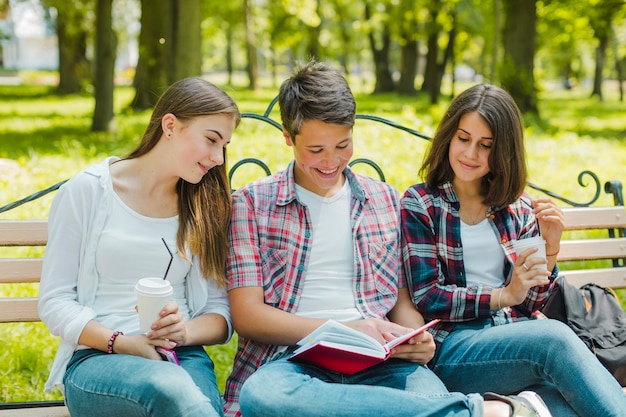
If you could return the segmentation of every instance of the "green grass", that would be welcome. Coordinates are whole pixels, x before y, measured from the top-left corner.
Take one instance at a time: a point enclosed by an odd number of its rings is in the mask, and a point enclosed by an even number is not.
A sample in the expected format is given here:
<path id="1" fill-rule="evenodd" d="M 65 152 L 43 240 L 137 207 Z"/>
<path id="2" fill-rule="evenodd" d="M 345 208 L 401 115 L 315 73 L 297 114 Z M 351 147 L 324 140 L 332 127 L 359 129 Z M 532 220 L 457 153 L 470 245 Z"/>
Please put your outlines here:
<path id="1" fill-rule="evenodd" d="M 91 96 L 54 97 L 49 86 L 0 86 L 0 206 L 13 201 L 68 178 L 87 166 L 111 154 L 122 155 L 132 149 L 139 140 L 149 116 L 149 112 L 130 113 L 126 108 L 133 95 L 132 89 L 123 86 L 116 90 L 116 117 L 114 131 L 110 133 L 89 132 L 94 104 Z M 588 169 L 595 172 L 603 182 L 614 179 L 625 180 L 626 154 L 626 116 L 626 106 L 609 93 L 603 103 L 588 98 L 587 90 L 572 91 L 544 91 L 540 101 L 541 122 L 527 117 L 527 151 L 531 181 L 576 201 L 587 201 L 593 193 L 575 182 L 579 172 Z M 41 323 L 0 324 L 3 344 L 0 354 L 0 402 L 62 398 L 59 392 L 42 394 L 43 386 L 58 342 Z M 428 142 L 376 122 L 360 120 L 355 128 L 355 157 L 369 157 L 380 164 L 389 181 L 401 191 L 418 181 L 417 172 Z M 431 106 L 424 97 L 401 97 L 394 95 L 371 96 L 356 90 L 358 112 L 378 115 L 432 136 L 447 103 Z M 229 144 L 229 165 L 245 157 L 254 156 L 267 162 L 272 171 L 280 170 L 292 157 L 276 128 L 245 118 Z M 262 113 L 276 93 L 272 89 L 253 93 L 240 88 L 224 87 L 238 101 L 241 111 Z M 223 390 L 225 380 L 231 369 L 236 343 L 235 337 L 228 345 L 207 348 L 216 363 L 219 387 Z M 50 195 L 0 215 L 0 218 L 46 218 L 52 197 Z M 0 285 L 0 295 L 35 296 L 38 290 L 37 285 Z M 232 185 L 236 188 L 262 175 L 258 167 L 246 166 L 236 173 Z M 611 196 L 603 194 L 596 205 L 612 205 Z M 373 176 L 375 171 L 361 165 L 356 169 Z M 274 108 L 271 116 L 278 121 L 278 109 Z M 1 256 L 7 256 L 7 251 L 20 249 L 2 249 Z"/>

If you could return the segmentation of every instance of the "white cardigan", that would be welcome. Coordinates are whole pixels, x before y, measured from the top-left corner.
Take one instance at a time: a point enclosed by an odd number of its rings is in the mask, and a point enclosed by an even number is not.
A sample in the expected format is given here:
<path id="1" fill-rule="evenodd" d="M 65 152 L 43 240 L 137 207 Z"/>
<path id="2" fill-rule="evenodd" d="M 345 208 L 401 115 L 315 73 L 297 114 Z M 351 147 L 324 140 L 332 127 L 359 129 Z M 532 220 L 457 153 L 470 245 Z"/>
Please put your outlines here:
<path id="1" fill-rule="evenodd" d="M 60 187 L 52 203 L 49 218 L 48 241 L 43 263 L 38 310 L 41 319 L 53 335 L 62 337 L 45 390 L 49 391 L 56 385 L 64 392 L 62 380 L 68 363 L 78 344 L 79 337 L 87 323 L 97 316 L 92 308 L 98 283 L 98 276 L 95 263 L 95 249 L 110 212 L 114 192 L 111 185 L 109 166 L 118 157 L 109 157 L 103 162 L 85 169 Z M 186 279 L 186 294 L 192 317 L 210 313 L 222 314 L 228 324 L 228 340 L 233 335 L 227 293 L 217 286 L 214 280 L 203 278 L 196 261 L 192 258 L 193 264 Z"/>

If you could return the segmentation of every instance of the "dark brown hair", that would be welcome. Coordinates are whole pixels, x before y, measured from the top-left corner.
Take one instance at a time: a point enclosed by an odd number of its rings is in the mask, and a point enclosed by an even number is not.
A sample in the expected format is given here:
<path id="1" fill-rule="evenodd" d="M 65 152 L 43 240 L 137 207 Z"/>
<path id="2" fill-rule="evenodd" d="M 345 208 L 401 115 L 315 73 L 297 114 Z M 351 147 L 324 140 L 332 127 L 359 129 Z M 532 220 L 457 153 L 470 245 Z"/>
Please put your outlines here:
<path id="1" fill-rule="evenodd" d="M 278 99 L 283 127 L 289 134 L 292 140 L 295 141 L 295 136 L 299 133 L 303 123 L 308 120 L 316 120 L 329 123 L 352 127 L 355 123 L 356 105 L 355 99 L 347 82 L 340 72 L 321 62 L 310 61 L 303 65 L 297 67 L 289 78 L 284 81 L 280 87 Z"/>
<path id="2" fill-rule="evenodd" d="M 176 241 L 178 251 L 184 258 L 187 248 L 198 258 L 200 269 L 205 277 L 215 279 L 220 286 L 225 287 L 225 266 L 228 243 L 227 234 L 231 216 L 231 202 L 230 189 L 225 164 L 213 167 L 197 184 L 188 183 L 181 178 L 177 183 L 179 224 Z M 164 115 L 171 113 L 183 122 L 201 116 L 219 114 L 230 115 L 239 124 L 241 116 L 236 103 L 223 91 L 208 81 L 195 77 L 190 77 L 178 81 L 170 86 L 162 95 L 156 104 L 140 145 L 125 158 L 136 158 L 149 152 L 161 138 L 163 134 L 161 122 Z M 224 148 L 224 162 L 226 159 L 226 152 Z"/>
<path id="3" fill-rule="evenodd" d="M 525 158 L 523 125 L 520 112 L 512 97 L 504 89 L 488 84 L 481 84 L 468 88 L 452 101 L 437 130 L 430 149 L 419 172 L 424 175 L 426 184 L 431 187 L 441 185 L 454 179 L 454 173 L 449 162 L 449 144 L 457 133 L 460 120 L 463 115 L 474 112 L 479 114 L 491 131 L 493 141 L 489 157 L 490 172 L 483 178 L 481 193 L 484 197 L 483 203 L 492 206 L 505 206 L 515 201 L 523 193 L 527 180 L 527 170 Z"/>

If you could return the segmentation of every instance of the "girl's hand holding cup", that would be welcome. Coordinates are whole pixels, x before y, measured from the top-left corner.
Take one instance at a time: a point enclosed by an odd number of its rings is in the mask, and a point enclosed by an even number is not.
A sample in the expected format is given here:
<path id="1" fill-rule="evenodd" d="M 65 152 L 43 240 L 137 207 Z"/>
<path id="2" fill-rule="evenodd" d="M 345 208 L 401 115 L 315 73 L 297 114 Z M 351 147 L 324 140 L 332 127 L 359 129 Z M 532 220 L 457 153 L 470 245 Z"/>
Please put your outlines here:
<path id="1" fill-rule="evenodd" d="M 170 349 L 175 347 L 184 345 L 187 337 L 187 329 L 185 323 L 176 303 L 172 302 L 165 305 L 159 314 L 161 318 L 157 319 L 151 326 L 151 330 L 145 335 L 150 339 L 155 342 L 155 346 L 161 346 Z"/>
<path id="2" fill-rule="evenodd" d="M 517 305 L 523 302 L 527 295 L 530 288 L 549 284 L 549 273 L 547 269 L 547 261 L 545 253 L 545 241 L 539 236 L 536 237 L 514 241 L 513 245 L 517 253 L 517 258 L 514 267 L 511 281 L 507 286 L 503 288 L 504 292 L 500 299 L 507 301 L 502 305 Z"/>

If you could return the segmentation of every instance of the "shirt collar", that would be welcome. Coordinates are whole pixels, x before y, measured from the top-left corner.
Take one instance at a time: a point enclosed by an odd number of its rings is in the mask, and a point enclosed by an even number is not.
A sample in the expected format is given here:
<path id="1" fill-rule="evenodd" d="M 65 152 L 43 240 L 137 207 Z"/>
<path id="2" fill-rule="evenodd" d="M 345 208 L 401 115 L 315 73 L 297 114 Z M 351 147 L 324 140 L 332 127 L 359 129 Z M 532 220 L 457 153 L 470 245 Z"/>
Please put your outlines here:
<path id="1" fill-rule="evenodd" d="M 295 176 L 294 174 L 295 160 L 292 160 L 286 169 L 279 174 L 280 176 L 278 182 L 278 196 L 276 204 L 280 206 L 289 204 L 296 199 Z M 359 177 L 348 167 L 347 167 L 342 171 L 348 181 L 353 195 L 362 203 L 370 197 Z"/>

